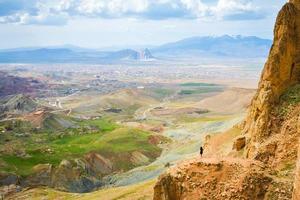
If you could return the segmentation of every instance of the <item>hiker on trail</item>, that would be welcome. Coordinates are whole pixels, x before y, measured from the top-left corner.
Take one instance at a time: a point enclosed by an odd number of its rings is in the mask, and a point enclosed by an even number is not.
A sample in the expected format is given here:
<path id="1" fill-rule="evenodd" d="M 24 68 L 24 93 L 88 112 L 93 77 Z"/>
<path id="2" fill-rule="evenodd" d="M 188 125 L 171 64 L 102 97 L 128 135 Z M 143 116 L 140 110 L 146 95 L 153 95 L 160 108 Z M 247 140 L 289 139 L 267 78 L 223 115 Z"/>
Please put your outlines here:
<path id="1" fill-rule="evenodd" d="M 200 148 L 200 153 L 201 157 L 202 157 L 204 150 L 202 146 Z"/>

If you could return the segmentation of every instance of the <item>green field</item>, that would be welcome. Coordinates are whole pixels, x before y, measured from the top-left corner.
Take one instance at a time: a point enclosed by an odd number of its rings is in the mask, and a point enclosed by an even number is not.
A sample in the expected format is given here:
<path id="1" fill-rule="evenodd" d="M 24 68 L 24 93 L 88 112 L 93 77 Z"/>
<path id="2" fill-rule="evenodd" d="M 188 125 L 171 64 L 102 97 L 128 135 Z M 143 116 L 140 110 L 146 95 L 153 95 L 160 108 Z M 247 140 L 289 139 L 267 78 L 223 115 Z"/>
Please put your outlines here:
<path id="1" fill-rule="evenodd" d="M 184 83 L 180 84 L 180 86 L 187 87 L 205 87 L 220 86 L 216 84 L 205 83 L 201 83 L 187 82 L 189 83 Z"/>
<path id="2" fill-rule="evenodd" d="M 45 133 L 40 132 L 24 137 L 17 137 L 14 129 L 0 136 L 1 141 L 7 141 L 4 143 L 0 143 L 2 149 L 5 149 L 4 144 L 13 146 L 16 150 L 12 152 L 6 151 L 0 155 L 0 162 L 2 159 L 2 163 L 0 166 L 0 171 L 9 172 L 13 172 L 26 177 L 32 173 L 32 168 L 36 165 L 49 163 L 57 166 L 63 159 L 70 159 L 81 158 L 86 154 L 90 152 L 96 152 L 101 154 L 102 156 L 110 158 L 114 163 L 118 171 L 119 170 L 128 170 L 136 166 L 132 163 L 128 157 L 132 154 L 130 153 L 137 151 L 147 156 L 151 161 L 161 154 L 161 149 L 158 147 L 149 143 L 148 140 L 151 133 L 136 129 L 120 126 L 106 119 L 98 119 L 96 120 L 87 120 L 79 122 L 80 127 L 73 129 L 67 129 L 59 134 L 54 132 L 45 131 Z M 17 151 L 21 150 L 26 153 L 26 156 L 17 155 Z"/>
<path id="3" fill-rule="evenodd" d="M 177 94 L 182 95 L 188 95 L 199 94 L 203 94 L 207 93 L 216 92 L 223 91 L 223 89 L 218 87 L 217 88 L 215 87 L 199 87 L 201 88 L 189 89 L 184 89 L 182 90 Z"/>
<path id="4" fill-rule="evenodd" d="M 118 125 L 107 119 L 99 118 L 101 119 L 89 120 L 84 120 L 79 122 L 80 125 L 84 127 L 88 126 L 88 127 L 90 126 L 95 127 L 99 129 L 104 132 L 111 131 L 112 131 L 119 127 Z"/>
<path id="5" fill-rule="evenodd" d="M 155 97 L 160 99 L 163 98 L 167 97 L 175 93 L 175 90 L 170 88 L 156 88 L 151 91 L 151 93 L 152 91 Z"/>
<path id="6" fill-rule="evenodd" d="M 224 87 L 220 85 L 215 84 L 203 83 L 196 83 L 190 82 L 188 83 L 183 83 L 179 85 L 180 87 L 180 91 L 177 93 L 180 95 L 193 95 L 209 93 L 214 92 L 218 92 L 223 91 Z"/>

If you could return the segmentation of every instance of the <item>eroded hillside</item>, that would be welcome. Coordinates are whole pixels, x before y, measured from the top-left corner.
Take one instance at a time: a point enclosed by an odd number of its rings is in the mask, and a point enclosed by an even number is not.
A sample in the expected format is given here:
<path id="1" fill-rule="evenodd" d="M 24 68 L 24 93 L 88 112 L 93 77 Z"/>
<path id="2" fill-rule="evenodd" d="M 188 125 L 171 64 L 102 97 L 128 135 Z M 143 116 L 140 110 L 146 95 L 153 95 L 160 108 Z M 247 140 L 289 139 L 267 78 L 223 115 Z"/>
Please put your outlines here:
<path id="1" fill-rule="evenodd" d="M 278 15 L 274 31 L 274 42 L 268 59 L 263 70 L 257 93 L 253 99 L 247 116 L 245 121 L 241 128 L 241 135 L 236 141 L 240 143 L 238 148 L 234 148 L 226 158 L 203 159 L 199 158 L 189 161 L 169 170 L 168 172 L 161 176 L 154 189 L 154 200 L 206 199 L 299 199 L 299 177 L 295 179 L 295 173 L 299 174 L 299 168 L 296 168 L 298 147 L 299 145 L 299 122 L 300 100 L 299 78 L 300 68 L 300 0 L 292 0 L 284 6 Z"/>

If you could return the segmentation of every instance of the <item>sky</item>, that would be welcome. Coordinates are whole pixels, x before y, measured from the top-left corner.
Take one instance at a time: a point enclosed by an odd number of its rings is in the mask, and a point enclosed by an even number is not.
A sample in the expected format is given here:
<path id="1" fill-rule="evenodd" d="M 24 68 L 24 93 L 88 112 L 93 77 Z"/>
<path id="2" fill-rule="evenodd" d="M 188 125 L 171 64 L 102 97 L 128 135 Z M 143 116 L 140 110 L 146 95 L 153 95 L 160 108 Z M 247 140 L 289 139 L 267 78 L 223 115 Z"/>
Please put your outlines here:
<path id="1" fill-rule="evenodd" d="M 146 45 L 157 45 L 169 42 L 173 42 L 184 38 L 196 36 L 208 36 L 234 35 L 255 36 L 272 39 L 274 22 L 279 9 L 283 6 L 286 0 L 0 0 L 0 49 L 23 47 L 52 46 L 70 44 L 82 47 L 91 48 L 124 47 Z"/>

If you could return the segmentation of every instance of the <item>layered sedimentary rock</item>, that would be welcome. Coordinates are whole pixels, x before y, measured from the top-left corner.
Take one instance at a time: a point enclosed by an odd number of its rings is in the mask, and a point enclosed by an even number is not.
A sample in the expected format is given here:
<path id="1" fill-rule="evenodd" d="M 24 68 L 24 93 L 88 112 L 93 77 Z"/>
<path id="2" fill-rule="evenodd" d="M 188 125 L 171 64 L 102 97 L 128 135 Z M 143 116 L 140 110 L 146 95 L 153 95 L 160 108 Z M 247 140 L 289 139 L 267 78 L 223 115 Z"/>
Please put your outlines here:
<path id="1" fill-rule="evenodd" d="M 83 159 L 67 160 L 63 160 L 59 165 L 55 167 L 50 164 L 41 164 L 34 167 L 34 173 L 25 180 L 21 182 L 21 185 L 34 187 L 35 186 L 41 186 L 41 185 L 50 187 L 64 191 L 75 192 L 88 192 L 103 185 L 103 183 L 101 180 L 102 177 L 109 174 L 113 172 L 113 164 L 107 159 L 100 155 L 96 153 L 88 153 Z"/>
<path id="2" fill-rule="evenodd" d="M 234 151 L 239 151 L 244 150 L 244 158 L 239 160 L 233 160 L 229 157 L 225 158 L 218 162 L 210 162 L 207 160 L 194 160 L 189 163 L 180 165 L 161 176 L 155 187 L 154 200 L 211 199 L 271 199 L 293 199 L 298 200 L 300 187 L 299 178 L 299 163 L 296 169 L 296 163 L 300 158 L 297 154 L 299 146 L 300 126 L 300 0 L 291 0 L 289 3 L 285 4 L 279 13 L 276 22 L 274 30 L 274 41 L 267 61 L 263 70 L 256 95 L 253 99 L 247 116 L 244 124 L 243 135 L 239 138 L 245 138 L 243 145 L 236 145 L 240 144 L 240 140 L 235 142 Z"/>

